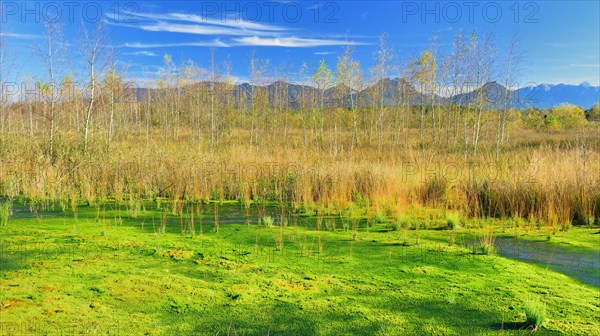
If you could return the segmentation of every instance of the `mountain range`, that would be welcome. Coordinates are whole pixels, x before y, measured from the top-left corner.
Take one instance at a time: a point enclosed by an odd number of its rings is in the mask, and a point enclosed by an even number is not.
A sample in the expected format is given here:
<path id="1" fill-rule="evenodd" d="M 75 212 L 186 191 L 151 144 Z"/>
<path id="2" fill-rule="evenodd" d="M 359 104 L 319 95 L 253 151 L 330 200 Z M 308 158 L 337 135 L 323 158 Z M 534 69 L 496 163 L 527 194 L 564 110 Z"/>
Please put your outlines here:
<path id="1" fill-rule="evenodd" d="M 392 106 L 402 102 L 411 105 L 430 104 L 432 100 L 437 104 L 446 105 L 452 104 L 465 105 L 481 104 L 493 108 L 501 108 L 505 106 L 520 109 L 531 108 L 546 109 L 563 103 L 567 103 L 579 106 L 585 109 L 592 107 L 594 103 L 600 102 L 600 86 L 593 86 L 585 82 L 579 85 L 551 84 L 531 85 L 514 90 L 510 90 L 496 82 L 489 82 L 479 88 L 449 96 L 422 94 L 407 81 L 401 78 L 390 79 L 386 78 L 351 95 L 349 88 L 342 86 L 330 87 L 322 92 L 318 88 L 308 85 L 289 83 L 282 81 L 278 81 L 262 86 L 258 86 L 247 83 L 229 85 L 219 82 L 201 82 L 183 88 L 182 92 L 200 90 L 203 85 L 205 92 L 226 90 L 234 95 L 235 101 L 239 104 L 245 101 L 248 107 L 251 103 L 250 97 L 256 92 L 262 91 L 271 106 L 286 106 L 292 108 L 314 104 L 318 106 L 322 103 L 324 107 L 347 107 L 353 103 L 357 106 L 367 106 L 382 104 L 386 106 Z M 150 94 L 151 99 L 163 96 L 160 92 L 165 90 L 146 88 L 137 88 L 137 100 L 146 100 Z"/>

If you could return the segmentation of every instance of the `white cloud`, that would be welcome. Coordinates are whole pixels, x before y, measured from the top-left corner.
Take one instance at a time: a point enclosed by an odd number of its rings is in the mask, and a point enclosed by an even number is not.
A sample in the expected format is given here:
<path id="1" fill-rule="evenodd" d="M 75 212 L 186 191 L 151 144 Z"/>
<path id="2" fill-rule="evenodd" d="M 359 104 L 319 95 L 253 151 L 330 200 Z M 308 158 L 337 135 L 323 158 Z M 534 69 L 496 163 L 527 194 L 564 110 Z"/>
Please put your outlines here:
<path id="1" fill-rule="evenodd" d="M 348 44 L 347 38 L 332 36 L 319 38 L 292 36 L 293 32 L 298 33 L 295 29 L 260 23 L 241 20 L 238 15 L 232 19 L 216 20 L 193 14 L 177 13 L 135 13 L 134 16 L 139 22 L 135 24 L 131 23 L 120 22 L 112 15 L 107 15 L 106 24 L 121 26 L 152 32 L 165 32 L 216 37 L 213 41 L 204 41 L 173 43 L 126 43 L 123 47 L 138 48 L 187 47 L 222 47 L 245 46 L 283 47 L 302 48 L 328 46 L 339 46 Z M 366 44 L 353 42 L 356 45 Z M 218 38 L 224 38 L 223 42 Z"/>
<path id="2" fill-rule="evenodd" d="M 157 54 L 151 51 L 143 50 L 144 51 L 140 51 L 124 53 L 125 55 L 142 56 L 154 57 L 158 56 Z"/>
<path id="3" fill-rule="evenodd" d="M 27 34 L 16 33 L 6 32 L 0 32 L 0 36 L 7 37 L 11 38 L 10 37 L 18 39 L 26 39 L 28 40 L 33 39 L 37 39 L 42 37 L 41 35 Z"/>
<path id="4" fill-rule="evenodd" d="M 190 25 L 176 24 L 160 21 L 160 22 L 144 24 L 130 24 L 111 22 L 107 21 L 107 23 L 114 25 L 135 28 L 151 32 L 165 32 L 180 33 L 200 35 L 210 36 L 219 35 L 240 36 L 247 35 L 251 35 L 249 32 L 232 28 L 203 25 Z"/>
<path id="5" fill-rule="evenodd" d="M 257 46 L 280 47 L 295 47 L 300 48 L 307 47 L 336 46 L 345 45 L 349 43 L 344 40 L 322 39 L 305 38 L 295 37 L 285 37 L 265 38 L 257 36 L 234 38 L 238 45 L 247 46 Z M 354 44 L 360 44 L 359 42 Z"/>
<path id="6" fill-rule="evenodd" d="M 139 19 L 148 19 L 144 22 L 130 23 L 122 23 L 117 21 L 112 14 L 106 16 L 111 20 L 106 20 L 107 24 L 136 28 L 148 31 L 161 31 L 179 33 L 185 33 L 201 35 L 219 35 L 242 36 L 249 36 L 258 34 L 263 35 L 273 35 L 278 32 L 289 31 L 290 29 L 276 26 L 257 23 L 244 20 L 237 18 L 226 17 L 222 20 L 211 19 L 192 14 L 171 13 L 165 14 L 137 13 L 132 15 Z"/>
<path id="7" fill-rule="evenodd" d="M 206 18 L 198 15 L 190 14 L 186 14 L 173 13 L 160 16 L 163 20 L 169 20 L 167 19 L 199 23 L 239 28 L 244 29 L 261 30 L 268 31 L 285 31 L 290 29 L 282 27 L 258 23 L 244 20 L 237 17 L 231 16 L 223 18 L 223 20 L 218 20 Z"/>
<path id="8" fill-rule="evenodd" d="M 334 54 L 334 52 L 328 51 L 324 52 L 323 51 L 319 52 L 315 52 L 314 55 L 329 55 Z"/>
<path id="9" fill-rule="evenodd" d="M 211 41 L 186 42 L 176 43 L 126 43 L 123 45 L 124 47 L 140 49 L 160 48 L 175 47 L 228 47 L 232 46 L 217 39 Z"/>
<path id="10" fill-rule="evenodd" d="M 587 67 L 596 68 L 600 67 L 600 64 L 569 64 L 569 67 Z"/>

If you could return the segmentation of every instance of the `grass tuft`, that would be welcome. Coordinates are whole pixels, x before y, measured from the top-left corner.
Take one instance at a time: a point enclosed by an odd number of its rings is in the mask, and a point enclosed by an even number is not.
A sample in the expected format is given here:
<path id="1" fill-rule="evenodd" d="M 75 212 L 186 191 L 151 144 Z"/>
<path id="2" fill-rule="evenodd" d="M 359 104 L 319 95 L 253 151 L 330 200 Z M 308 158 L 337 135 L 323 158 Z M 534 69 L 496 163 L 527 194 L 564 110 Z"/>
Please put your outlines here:
<path id="1" fill-rule="evenodd" d="M 527 326 L 531 328 L 535 331 L 538 331 L 543 325 L 546 319 L 546 306 L 542 303 L 531 300 L 527 300 L 524 307 L 526 318 L 526 322 Z"/>
<path id="2" fill-rule="evenodd" d="M 403 229 L 405 230 L 413 228 L 415 224 L 414 220 L 410 217 L 406 216 L 399 216 L 392 224 L 392 228 L 394 231 L 398 231 Z"/>
<path id="3" fill-rule="evenodd" d="M 270 228 L 274 226 L 274 220 L 272 216 L 266 215 L 261 218 L 261 222 L 263 226 Z"/>
<path id="4" fill-rule="evenodd" d="M 483 233 L 479 239 L 473 246 L 473 254 L 493 255 L 495 252 L 495 240 L 496 238 L 493 232 L 488 231 Z"/>
<path id="5" fill-rule="evenodd" d="M 447 228 L 451 230 L 457 229 L 461 227 L 462 225 L 462 219 L 459 213 L 449 213 L 446 217 Z"/>

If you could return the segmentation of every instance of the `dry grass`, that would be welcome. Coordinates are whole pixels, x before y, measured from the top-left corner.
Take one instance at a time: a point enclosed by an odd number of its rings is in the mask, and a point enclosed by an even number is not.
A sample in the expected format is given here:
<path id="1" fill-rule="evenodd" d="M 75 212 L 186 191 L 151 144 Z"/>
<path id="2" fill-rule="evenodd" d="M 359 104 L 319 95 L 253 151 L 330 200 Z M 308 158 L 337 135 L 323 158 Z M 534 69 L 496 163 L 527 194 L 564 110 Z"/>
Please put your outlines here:
<path id="1" fill-rule="evenodd" d="M 600 212 L 600 140 L 595 127 L 556 133 L 528 130 L 513 126 L 510 145 L 505 147 L 500 157 L 496 158 L 491 128 L 483 134 L 479 155 L 464 155 L 461 145 L 436 146 L 428 145 L 426 150 L 419 150 L 418 128 L 403 129 L 403 143 L 386 142 L 381 148 L 364 138 L 349 152 L 350 132 L 339 130 L 336 134 L 336 152 L 321 144 L 302 145 L 302 129 L 290 125 L 285 139 L 281 136 L 260 146 L 250 146 L 247 141 L 248 131 L 234 129 L 228 139 L 215 148 L 194 142 L 194 130 L 181 128 L 176 140 L 164 141 L 159 130 L 155 128 L 147 141 L 146 133 L 133 131 L 114 140 L 108 150 L 102 141 L 92 139 L 87 156 L 81 153 L 77 136 L 64 131 L 57 136 L 56 153 L 53 157 L 46 156 L 44 138 L 40 135 L 31 139 L 8 134 L 3 137 L 0 149 L 0 195 L 36 200 L 64 200 L 64 204 L 82 202 L 96 204 L 110 198 L 129 203 L 133 218 L 139 210 L 138 199 L 170 198 L 176 200 L 238 200 L 248 205 L 250 201 L 275 201 L 289 204 L 298 209 L 324 208 L 335 214 L 356 205 L 374 213 L 401 214 L 411 207 L 433 207 L 459 212 L 468 217 L 488 217 L 521 218 L 541 221 L 546 225 L 567 228 L 572 222 L 592 224 Z M 325 131 L 324 136 L 328 139 L 335 136 Z M 385 139 L 393 139 L 391 131 L 386 134 Z"/>

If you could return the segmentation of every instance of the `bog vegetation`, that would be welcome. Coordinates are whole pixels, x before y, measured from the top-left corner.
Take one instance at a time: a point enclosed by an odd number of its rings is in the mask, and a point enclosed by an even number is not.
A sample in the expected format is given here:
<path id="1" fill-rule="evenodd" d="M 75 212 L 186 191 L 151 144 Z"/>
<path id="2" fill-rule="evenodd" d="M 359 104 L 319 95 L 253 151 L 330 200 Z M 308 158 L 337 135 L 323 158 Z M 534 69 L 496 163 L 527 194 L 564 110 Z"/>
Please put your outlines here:
<path id="1" fill-rule="evenodd" d="M 154 83 L 136 89 L 109 51 L 107 35 L 101 26 L 83 33 L 83 70 L 68 67 L 59 25 L 47 23 L 45 41 L 37 52 L 47 68 L 44 78 L 25 78 L 19 98 L 0 96 L 0 279 L 0 311 L 3 317 L 0 333 L 45 334 L 73 323 L 87 332 L 100 333 L 98 326 L 130 335 L 251 334 L 447 334 L 484 333 L 521 334 L 525 330 L 598 335 L 597 243 L 600 208 L 600 109 L 561 105 L 548 110 L 523 109 L 522 99 L 510 95 L 520 64 L 516 41 L 506 48 L 495 46 L 493 36 L 458 33 L 448 54 L 441 53 L 436 42 L 413 59 L 399 60 L 382 35 L 372 69 L 363 69 L 348 45 L 332 65 L 323 60 L 313 70 L 304 64 L 298 71 L 278 68 L 252 54 L 249 64 L 250 84 L 234 85 L 230 63 L 220 63 L 214 50 L 205 69 L 191 61 L 177 63 L 167 54 Z M 494 256 L 508 236 L 513 236 L 517 252 L 502 252 L 523 262 Z M 532 240 L 538 250 L 536 257 L 518 255 Z M 312 85 L 290 84 L 297 71 Z M 10 70 L 0 47 L 0 76 Z M 574 224 L 586 227 L 569 230 Z"/>
<path id="2" fill-rule="evenodd" d="M 563 230 L 573 223 L 592 224 L 600 214 L 600 169 L 597 106 L 587 112 L 576 106 L 560 105 L 548 111 L 515 109 L 508 90 L 491 95 L 487 85 L 494 81 L 509 89 L 516 80 L 520 62 L 516 41 L 506 48 L 496 46 L 492 35 L 456 34 L 451 51 L 441 55 L 436 40 L 415 59 L 398 60 L 382 35 L 373 68 L 365 71 L 354 57 L 352 45 L 344 49 L 335 64 L 328 65 L 323 59 L 316 69 L 300 68 L 313 87 L 291 84 L 287 73 L 252 54 L 250 61 L 250 85 L 235 86 L 231 81 L 231 63 L 220 65 L 214 52 L 206 70 L 189 60 L 178 64 L 165 54 L 164 65 L 150 89 L 134 89 L 109 53 L 107 35 L 100 24 L 95 31 L 85 31 L 85 47 L 81 54 L 87 74 L 77 79 L 65 64 L 59 25 L 48 23 L 45 41 L 38 54 L 46 66 L 47 77 L 25 79 L 19 102 L 3 99 L 0 116 L 0 194 L 12 199 L 23 198 L 36 202 L 59 201 L 69 208 L 81 203 L 96 204 L 111 199 L 127 204 L 160 198 L 193 202 L 237 200 L 249 206 L 253 202 L 275 201 L 303 212 L 314 208 L 333 213 L 364 209 L 368 216 L 381 216 L 396 223 L 408 209 L 423 207 L 441 208 L 471 218 L 484 217 L 517 218 Z M 443 91 L 461 99 L 443 100 Z M 289 102 L 290 90 L 295 90 L 295 102 Z M 388 80 L 398 74 L 401 80 Z M 84 88 L 74 83 L 88 83 Z"/>

